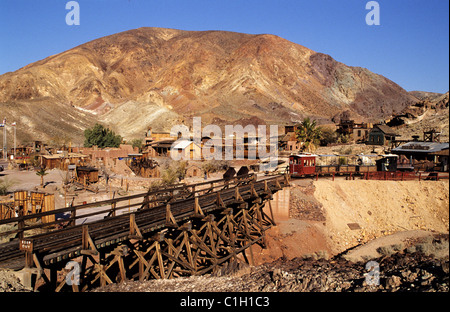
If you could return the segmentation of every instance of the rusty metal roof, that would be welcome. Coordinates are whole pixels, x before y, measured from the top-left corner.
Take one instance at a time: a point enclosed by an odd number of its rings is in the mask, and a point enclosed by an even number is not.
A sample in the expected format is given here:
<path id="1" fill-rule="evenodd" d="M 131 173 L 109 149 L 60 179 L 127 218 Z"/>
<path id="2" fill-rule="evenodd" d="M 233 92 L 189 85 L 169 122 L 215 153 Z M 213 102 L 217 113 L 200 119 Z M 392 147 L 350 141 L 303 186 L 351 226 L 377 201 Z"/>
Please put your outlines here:
<path id="1" fill-rule="evenodd" d="M 449 149 L 449 143 L 429 142 L 421 142 L 413 141 L 399 146 L 399 147 L 392 149 L 392 152 L 405 152 L 426 153 L 434 153 Z"/>

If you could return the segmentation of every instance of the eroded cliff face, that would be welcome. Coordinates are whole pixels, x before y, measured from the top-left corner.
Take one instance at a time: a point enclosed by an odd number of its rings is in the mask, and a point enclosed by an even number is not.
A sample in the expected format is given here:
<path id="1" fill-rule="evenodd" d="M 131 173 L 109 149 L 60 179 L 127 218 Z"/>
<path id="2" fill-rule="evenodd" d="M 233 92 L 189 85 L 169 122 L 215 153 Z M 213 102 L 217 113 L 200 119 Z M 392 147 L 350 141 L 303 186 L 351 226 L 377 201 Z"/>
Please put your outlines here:
<path id="1" fill-rule="evenodd" d="M 82 136 L 82 129 L 96 121 L 109 124 L 124 136 L 140 136 L 147 127 L 170 129 L 173 124 L 185 121 L 194 116 L 201 116 L 204 123 L 218 121 L 225 123 L 235 123 L 252 117 L 265 122 L 277 124 L 300 121 L 307 115 L 325 121 L 346 110 L 363 119 L 376 119 L 388 117 L 417 102 L 416 98 L 391 81 L 366 69 L 346 66 L 330 57 L 273 35 L 252 35 L 220 31 L 204 31 L 200 32 L 153 28 L 140 28 L 98 39 L 29 65 L 14 72 L 0 76 L 0 106 L 7 116 L 23 124 L 27 121 L 30 126 L 28 130 L 47 138 L 52 135 Z M 59 126 L 48 124 L 47 119 L 51 120 Z"/>

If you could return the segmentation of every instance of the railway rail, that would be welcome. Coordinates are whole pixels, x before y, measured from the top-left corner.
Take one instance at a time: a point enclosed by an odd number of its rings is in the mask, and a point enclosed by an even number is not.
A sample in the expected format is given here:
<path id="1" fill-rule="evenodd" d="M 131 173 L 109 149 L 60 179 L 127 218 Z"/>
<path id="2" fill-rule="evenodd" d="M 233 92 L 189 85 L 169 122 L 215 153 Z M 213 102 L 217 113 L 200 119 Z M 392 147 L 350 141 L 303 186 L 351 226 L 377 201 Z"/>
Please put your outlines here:
<path id="1" fill-rule="evenodd" d="M 101 285 L 127 279 L 169 278 L 178 276 L 202 274 L 217 270 L 227 261 L 253 261 L 252 244 L 266 245 L 264 233 L 274 222 L 270 203 L 271 195 L 289 184 L 288 176 L 276 176 L 259 180 L 254 176 L 245 176 L 226 180 L 218 180 L 192 185 L 150 191 L 145 193 L 77 206 L 73 206 L 43 213 L 26 215 L 0 221 L 0 225 L 8 223 L 18 224 L 18 228 L 4 232 L 0 235 L 15 235 L 16 239 L 0 246 L 0 267 L 20 269 L 28 274 L 29 284 L 36 288 L 38 284 L 57 291 L 68 288 L 67 280 L 58 279 L 58 270 L 66 277 L 69 273 L 65 268 L 70 261 L 79 260 L 81 283 L 72 283 L 72 290 L 85 290 L 97 284 Z M 47 224 L 32 223 L 28 222 L 50 214 L 65 216 Z M 88 220 L 103 215 L 103 219 L 80 224 L 80 219 Z M 31 230 L 46 231 L 40 234 L 30 235 Z M 95 212 L 81 213 L 89 208 L 96 208 Z M 264 206 L 267 201 L 270 212 L 265 211 Z M 138 203 L 130 203 L 139 199 Z"/>

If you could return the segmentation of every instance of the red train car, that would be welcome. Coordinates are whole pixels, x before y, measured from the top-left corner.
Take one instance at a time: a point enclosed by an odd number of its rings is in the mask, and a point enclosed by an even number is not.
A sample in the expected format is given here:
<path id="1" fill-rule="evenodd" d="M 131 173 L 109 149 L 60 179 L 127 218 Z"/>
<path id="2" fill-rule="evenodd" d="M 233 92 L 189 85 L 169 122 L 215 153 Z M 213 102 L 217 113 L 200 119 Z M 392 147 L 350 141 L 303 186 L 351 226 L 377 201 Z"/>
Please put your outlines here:
<path id="1" fill-rule="evenodd" d="M 392 172 L 403 170 L 406 170 L 403 168 L 397 168 L 397 155 L 378 155 L 379 159 L 374 162 L 368 159 L 369 155 L 325 155 L 302 154 L 298 155 L 291 155 L 289 159 L 289 172 L 292 177 L 303 177 L 315 175 L 352 175 L 362 175 L 368 172 L 374 172 L 378 171 L 383 172 L 387 171 Z M 319 162 L 318 157 L 333 157 L 337 158 L 327 165 L 319 165 L 323 160 Z M 353 158 L 354 164 L 349 164 L 349 157 Z"/>
<path id="2" fill-rule="evenodd" d="M 311 155 L 313 154 L 309 155 L 291 155 L 289 158 L 289 170 L 292 177 L 300 177 L 308 175 L 312 175 L 315 174 L 316 170 L 316 159 L 317 155 Z"/>

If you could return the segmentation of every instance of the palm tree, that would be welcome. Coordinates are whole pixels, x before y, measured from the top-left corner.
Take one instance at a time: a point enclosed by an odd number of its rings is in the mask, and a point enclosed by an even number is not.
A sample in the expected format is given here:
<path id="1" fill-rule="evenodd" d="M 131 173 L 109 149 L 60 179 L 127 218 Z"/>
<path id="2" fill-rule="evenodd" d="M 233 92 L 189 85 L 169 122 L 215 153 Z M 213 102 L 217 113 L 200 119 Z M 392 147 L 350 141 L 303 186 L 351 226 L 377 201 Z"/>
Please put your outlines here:
<path id="1" fill-rule="evenodd" d="M 44 176 L 48 174 L 46 171 L 46 169 L 41 167 L 36 173 L 36 175 L 40 176 L 41 180 L 41 182 L 40 186 L 43 187 L 44 183 Z"/>
<path id="2" fill-rule="evenodd" d="M 304 143 L 302 147 L 302 151 L 313 152 L 316 148 L 316 147 L 320 142 L 322 135 L 320 127 L 317 127 L 316 121 L 311 121 L 309 117 L 304 119 L 302 123 L 298 126 L 296 133 L 297 140 Z"/>

